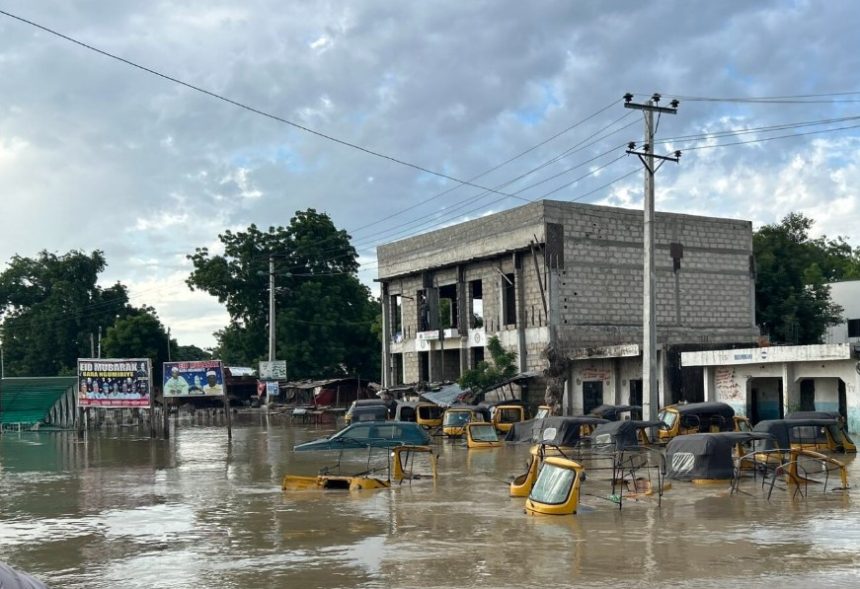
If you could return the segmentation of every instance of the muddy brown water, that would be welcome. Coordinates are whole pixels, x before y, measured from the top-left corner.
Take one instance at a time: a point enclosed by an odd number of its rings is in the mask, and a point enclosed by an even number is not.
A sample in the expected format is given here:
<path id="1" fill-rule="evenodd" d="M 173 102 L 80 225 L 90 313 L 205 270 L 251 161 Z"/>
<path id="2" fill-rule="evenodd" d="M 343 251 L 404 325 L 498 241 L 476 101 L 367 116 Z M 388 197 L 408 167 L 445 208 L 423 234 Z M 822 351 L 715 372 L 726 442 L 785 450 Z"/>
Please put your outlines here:
<path id="1" fill-rule="evenodd" d="M 471 451 L 459 444 L 439 443 L 439 477 L 372 492 L 318 491 L 283 493 L 280 487 L 283 474 L 310 474 L 338 459 L 335 453 L 291 453 L 294 444 L 335 432 L 335 426 L 302 426 L 260 416 L 245 416 L 234 424 L 232 444 L 223 428 L 180 424 L 170 440 L 150 440 L 147 432 L 133 427 L 90 433 L 84 442 L 69 433 L 6 433 L 0 440 L 0 558 L 58 588 L 146 588 L 523 587 L 527 586 L 828 587 L 860 587 L 860 466 L 850 464 L 851 490 L 847 493 L 811 493 L 807 500 L 795 500 L 778 491 L 769 502 L 750 485 L 751 494 L 729 495 L 725 487 L 696 487 L 675 481 L 659 507 L 654 499 L 625 503 L 622 511 L 606 499 L 610 489 L 599 480 L 586 480 L 581 512 L 574 516 L 530 516 L 523 513 L 524 499 L 509 498 L 505 481 L 522 471 L 529 451 L 523 446 Z M 360 469 L 368 457 L 362 451 L 347 460 L 349 468 Z"/>

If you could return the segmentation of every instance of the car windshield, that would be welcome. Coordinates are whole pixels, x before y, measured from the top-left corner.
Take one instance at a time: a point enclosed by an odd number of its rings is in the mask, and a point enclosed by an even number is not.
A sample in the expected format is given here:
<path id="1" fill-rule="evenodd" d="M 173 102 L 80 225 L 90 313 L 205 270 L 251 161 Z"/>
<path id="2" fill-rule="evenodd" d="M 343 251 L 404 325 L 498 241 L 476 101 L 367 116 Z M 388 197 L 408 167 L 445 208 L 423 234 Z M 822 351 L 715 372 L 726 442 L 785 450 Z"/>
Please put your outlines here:
<path id="1" fill-rule="evenodd" d="M 550 464 L 545 464 L 540 473 L 530 495 L 531 500 L 539 503 L 556 505 L 564 503 L 569 497 L 576 475 L 575 469 L 565 468 Z"/>
<path id="2" fill-rule="evenodd" d="M 660 411 L 658 414 L 658 420 L 662 421 L 669 428 L 671 429 L 678 417 L 678 414 L 674 412 L 664 411 Z"/>
<path id="3" fill-rule="evenodd" d="M 549 408 L 545 407 L 541 407 L 538 411 L 535 416 L 535 419 L 541 419 L 549 416 Z"/>
<path id="4" fill-rule="evenodd" d="M 473 424 L 469 429 L 470 436 L 474 441 L 487 442 L 493 442 L 500 441 L 494 427 L 490 424 Z"/>
<path id="5" fill-rule="evenodd" d="M 462 426 L 470 421 L 471 411 L 449 411 L 445 413 L 443 425 L 450 426 Z"/>

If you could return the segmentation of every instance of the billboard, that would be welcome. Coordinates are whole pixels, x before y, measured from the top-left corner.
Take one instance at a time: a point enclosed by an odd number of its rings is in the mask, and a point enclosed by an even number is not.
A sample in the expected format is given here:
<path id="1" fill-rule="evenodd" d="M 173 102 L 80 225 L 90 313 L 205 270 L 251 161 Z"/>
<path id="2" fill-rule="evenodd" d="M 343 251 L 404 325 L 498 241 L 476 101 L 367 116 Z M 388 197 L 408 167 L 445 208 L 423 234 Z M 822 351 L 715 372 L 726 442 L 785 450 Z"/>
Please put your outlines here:
<path id="1" fill-rule="evenodd" d="M 78 406 L 85 407 L 137 408 L 151 406 L 150 359 L 78 359 Z"/>
<path id="2" fill-rule="evenodd" d="M 165 398 L 224 396 L 224 374 L 221 360 L 206 360 L 204 361 L 168 362 L 163 363 L 163 392 Z"/>
<path id="3" fill-rule="evenodd" d="M 273 380 L 286 379 L 287 375 L 287 367 L 286 360 L 275 360 L 271 361 L 259 361 L 259 378 L 262 380 Z"/>

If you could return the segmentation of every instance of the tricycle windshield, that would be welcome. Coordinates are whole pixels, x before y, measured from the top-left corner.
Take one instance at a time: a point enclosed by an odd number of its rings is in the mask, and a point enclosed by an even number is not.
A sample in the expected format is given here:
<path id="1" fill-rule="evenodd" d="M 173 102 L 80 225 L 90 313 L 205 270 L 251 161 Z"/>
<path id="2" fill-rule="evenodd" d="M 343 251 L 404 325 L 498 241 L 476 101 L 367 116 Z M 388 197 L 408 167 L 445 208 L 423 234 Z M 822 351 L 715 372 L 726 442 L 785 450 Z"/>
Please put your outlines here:
<path id="1" fill-rule="evenodd" d="M 499 439 L 494 427 L 492 424 L 472 424 L 469 430 L 472 440 L 483 442 L 497 442 Z"/>
<path id="2" fill-rule="evenodd" d="M 449 411 L 445 413 L 443 425 L 446 426 L 462 426 L 471 421 L 471 412 L 467 411 Z"/>
<path id="3" fill-rule="evenodd" d="M 565 468 L 550 464 L 545 464 L 541 470 L 530 495 L 530 500 L 540 503 L 552 505 L 556 505 L 565 503 L 570 495 L 576 476 L 576 471 L 569 468 Z"/>
<path id="4" fill-rule="evenodd" d="M 678 417 L 678 414 L 674 412 L 664 411 L 660 411 L 658 414 L 658 420 L 666 424 L 667 428 L 671 429 L 675 423 Z"/>

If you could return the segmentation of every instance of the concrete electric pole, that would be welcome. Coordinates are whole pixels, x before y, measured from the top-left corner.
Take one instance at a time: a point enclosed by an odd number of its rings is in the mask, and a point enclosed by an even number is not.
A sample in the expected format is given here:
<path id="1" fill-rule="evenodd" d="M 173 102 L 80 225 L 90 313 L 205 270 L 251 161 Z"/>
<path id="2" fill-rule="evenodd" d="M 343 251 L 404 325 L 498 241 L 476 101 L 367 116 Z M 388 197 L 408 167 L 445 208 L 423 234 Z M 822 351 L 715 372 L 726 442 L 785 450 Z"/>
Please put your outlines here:
<path id="1" fill-rule="evenodd" d="M 645 181 L 643 235 L 644 264 L 643 273 L 643 347 L 642 351 L 643 417 L 647 419 L 656 419 L 660 406 L 659 393 L 657 383 L 657 363 L 656 359 L 657 343 L 656 304 L 656 276 L 654 266 L 655 231 L 654 220 L 654 176 L 665 161 L 678 162 L 681 154 L 678 150 L 673 156 L 654 155 L 654 113 L 677 114 L 678 101 L 674 100 L 670 103 L 671 107 L 658 106 L 660 95 L 655 93 L 647 103 L 641 104 L 632 102 L 633 95 L 629 93 L 624 96 L 624 107 L 643 111 L 645 126 L 645 142 L 640 152 L 635 150 L 635 143 L 631 142 L 626 153 L 637 155 L 645 168 Z M 655 159 L 662 160 L 655 168 Z"/>
<path id="2" fill-rule="evenodd" d="M 270 255 L 269 258 L 269 335 L 268 358 L 270 362 L 275 360 L 275 338 L 276 334 L 275 329 L 275 285 L 274 262 L 274 256 Z"/>

